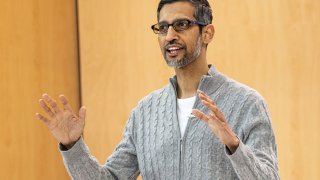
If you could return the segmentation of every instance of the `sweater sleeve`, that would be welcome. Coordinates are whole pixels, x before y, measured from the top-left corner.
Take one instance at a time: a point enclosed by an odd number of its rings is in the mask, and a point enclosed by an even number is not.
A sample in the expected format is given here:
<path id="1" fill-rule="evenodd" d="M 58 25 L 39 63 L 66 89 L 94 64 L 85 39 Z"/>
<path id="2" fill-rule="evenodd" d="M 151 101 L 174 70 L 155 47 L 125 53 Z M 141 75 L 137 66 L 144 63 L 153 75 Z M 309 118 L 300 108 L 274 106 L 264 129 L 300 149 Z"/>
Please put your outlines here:
<path id="1" fill-rule="evenodd" d="M 236 151 L 232 154 L 226 149 L 226 153 L 230 160 L 232 164 L 235 171 L 240 179 L 245 180 L 275 180 L 280 179 L 278 173 L 277 150 L 274 134 L 272 128 L 271 123 L 266 106 L 263 100 L 259 100 L 259 101 L 251 105 L 251 106 L 246 114 L 247 114 L 241 122 L 243 122 L 241 127 L 242 131 L 239 146 Z"/>
<path id="2" fill-rule="evenodd" d="M 62 148 L 61 143 L 59 148 L 63 158 L 66 167 L 72 179 L 79 180 L 113 179 L 136 179 L 139 174 L 138 162 L 136 152 L 133 135 L 133 125 L 134 117 L 133 113 L 132 113 L 126 125 L 122 140 L 120 142 L 110 157 L 109 157 L 104 165 L 100 165 L 96 159 L 92 156 L 91 156 L 88 148 L 84 142 L 82 136 L 78 141 L 70 150 L 64 151 L 63 146 Z"/>

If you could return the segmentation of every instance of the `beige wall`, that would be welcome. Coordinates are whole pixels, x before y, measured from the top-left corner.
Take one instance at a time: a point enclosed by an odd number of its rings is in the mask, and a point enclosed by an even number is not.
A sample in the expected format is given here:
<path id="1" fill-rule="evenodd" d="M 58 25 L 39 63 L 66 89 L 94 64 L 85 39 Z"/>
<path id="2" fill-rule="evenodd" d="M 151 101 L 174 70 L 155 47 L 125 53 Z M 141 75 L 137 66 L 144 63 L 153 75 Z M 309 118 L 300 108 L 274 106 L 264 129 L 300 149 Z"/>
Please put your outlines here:
<path id="1" fill-rule="evenodd" d="M 273 118 L 273 125 L 277 139 L 281 179 L 318 179 L 320 175 L 320 156 L 318 152 L 320 148 L 320 136 L 318 132 L 320 113 L 320 74 L 318 70 L 320 55 L 318 48 L 320 44 L 320 1 L 315 0 L 253 1 L 249 0 L 241 1 L 223 0 L 225 1 L 210 1 L 214 10 L 214 24 L 216 28 L 216 34 L 214 42 L 209 46 L 208 61 L 216 65 L 218 69 L 231 77 L 256 89 L 265 97 Z M 88 108 L 87 126 L 85 130 L 86 140 L 93 154 L 103 163 L 113 150 L 120 140 L 124 125 L 130 111 L 137 104 L 138 100 L 153 90 L 159 88 L 168 82 L 167 80 L 174 72 L 164 64 L 157 42 L 157 37 L 150 31 L 150 25 L 156 22 L 156 13 L 157 1 L 143 0 L 138 2 L 134 1 L 100 1 L 79 1 L 80 21 L 82 94 L 84 103 Z"/>
<path id="2" fill-rule="evenodd" d="M 37 102 L 43 92 L 47 92 L 56 97 L 61 93 L 65 93 L 72 101 L 72 106 L 77 109 L 79 105 L 79 90 L 77 46 L 76 21 L 75 10 L 76 5 L 74 1 L 54 0 L 39 1 L 35 0 L 22 1 L 12 0 L 0 0 L 0 95 L 1 93 L 0 107 L 0 180 L 38 180 L 42 179 L 51 180 L 56 180 L 69 179 L 58 150 L 57 143 L 44 125 L 34 117 L 36 112 L 42 112 Z"/>

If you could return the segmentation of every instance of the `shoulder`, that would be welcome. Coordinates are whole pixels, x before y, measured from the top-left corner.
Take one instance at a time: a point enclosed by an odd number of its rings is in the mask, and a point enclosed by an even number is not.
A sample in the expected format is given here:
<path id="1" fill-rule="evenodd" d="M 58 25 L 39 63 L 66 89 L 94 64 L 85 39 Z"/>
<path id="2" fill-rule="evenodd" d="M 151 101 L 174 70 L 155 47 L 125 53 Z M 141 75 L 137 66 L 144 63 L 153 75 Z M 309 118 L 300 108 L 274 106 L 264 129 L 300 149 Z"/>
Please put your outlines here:
<path id="1" fill-rule="evenodd" d="M 225 81 L 218 91 L 218 95 L 220 102 L 221 106 L 225 108 L 226 115 L 228 115 L 228 119 L 230 124 L 240 137 L 247 137 L 250 132 L 250 128 L 260 127 L 258 128 L 268 130 L 268 132 L 272 132 L 272 127 L 270 114 L 265 100 L 263 96 L 256 90 L 244 84 L 227 77 Z"/>
<path id="2" fill-rule="evenodd" d="M 241 102 L 243 102 L 243 105 L 248 105 L 258 103 L 264 103 L 265 101 L 263 97 L 258 91 L 251 87 L 224 75 L 223 76 L 225 77 L 225 81 L 224 82 L 219 89 L 219 94 L 225 96 L 234 101 Z"/>
<path id="3" fill-rule="evenodd" d="M 223 77 L 223 82 L 216 92 L 212 95 L 216 100 L 218 105 L 223 108 L 227 115 L 232 116 L 236 116 L 237 118 L 242 117 L 246 117 L 251 114 L 251 116 L 263 116 L 269 118 L 269 114 L 265 100 L 263 96 L 256 90 L 249 86 L 239 82 L 222 74 L 219 75 Z"/>

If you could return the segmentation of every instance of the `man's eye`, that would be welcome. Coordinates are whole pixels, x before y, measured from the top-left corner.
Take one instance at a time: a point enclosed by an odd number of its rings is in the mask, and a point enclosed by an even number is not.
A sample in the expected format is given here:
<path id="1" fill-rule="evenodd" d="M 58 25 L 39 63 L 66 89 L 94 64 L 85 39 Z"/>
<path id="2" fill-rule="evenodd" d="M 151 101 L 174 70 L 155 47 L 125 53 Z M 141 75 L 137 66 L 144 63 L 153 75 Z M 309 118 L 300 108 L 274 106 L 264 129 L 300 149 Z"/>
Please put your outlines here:
<path id="1" fill-rule="evenodd" d="M 168 25 L 162 24 L 159 25 L 159 30 L 162 31 L 167 29 L 168 27 Z"/>
<path id="2" fill-rule="evenodd" d="M 180 28 L 183 28 L 188 27 L 189 24 L 188 21 L 178 21 L 180 22 L 176 22 L 176 26 Z"/>

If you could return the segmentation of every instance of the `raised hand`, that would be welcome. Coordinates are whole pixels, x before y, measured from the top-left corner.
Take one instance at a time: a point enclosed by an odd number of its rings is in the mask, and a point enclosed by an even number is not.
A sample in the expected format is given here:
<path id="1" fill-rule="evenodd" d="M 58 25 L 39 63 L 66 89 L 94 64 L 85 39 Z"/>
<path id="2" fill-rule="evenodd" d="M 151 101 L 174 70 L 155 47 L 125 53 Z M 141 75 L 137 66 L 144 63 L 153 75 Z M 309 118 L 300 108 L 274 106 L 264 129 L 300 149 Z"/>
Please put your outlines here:
<path id="1" fill-rule="evenodd" d="M 79 115 L 76 115 L 72 110 L 69 104 L 67 98 L 63 95 L 58 96 L 63 105 L 63 109 L 60 109 L 57 104 L 56 101 L 47 94 L 43 94 L 43 99 L 40 99 L 39 102 L 40 106 L 43 108 L 47 115 L 47 118 L 39 113 L 36 113 L 36 117 L 43 122 L 49 129 L 55 138 L 61 143 L 67 147 L 72 147 L 75 143 L 80 137 L 83 133 L 85 123 L 85 119 L 86 111 L 85 107 L 81 107 L 79 111 Z"/>
<path id="2" fill-rule="evenodd" d="M 202 91 L 198 90 L 198 95 L 201 100 L 201 102 L 211 111 L 208 115 L 196 109 L 191 110 L 193 115 L 194 115 L 201 120 L 206 123 L 213 132 L 220 140 L 222 143 L 226 145 L 231 152 L 231 153 L 235 152 L 239 144 L 239 140 L 236 135 L 229 126 L 223 114 L 219 109 L 212 99 Z"/>

